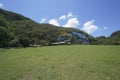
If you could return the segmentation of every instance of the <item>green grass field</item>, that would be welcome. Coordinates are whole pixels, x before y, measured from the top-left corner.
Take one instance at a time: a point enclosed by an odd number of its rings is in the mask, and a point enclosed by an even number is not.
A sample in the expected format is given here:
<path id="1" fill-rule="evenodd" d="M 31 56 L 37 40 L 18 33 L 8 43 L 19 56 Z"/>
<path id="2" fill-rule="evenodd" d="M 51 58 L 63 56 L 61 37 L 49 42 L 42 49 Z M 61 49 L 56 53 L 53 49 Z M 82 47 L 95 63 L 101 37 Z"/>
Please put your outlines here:
<path id="1" fill-rule="evenodd" d="M 71 45 L 69 46 L 53 46 L 47 47 L 31 48 L 11 49 L 0 49 L 0 80 L 120 80 L 120 46 L 88 46 L 82 45 L 84 46 L 76 45 Z"/>

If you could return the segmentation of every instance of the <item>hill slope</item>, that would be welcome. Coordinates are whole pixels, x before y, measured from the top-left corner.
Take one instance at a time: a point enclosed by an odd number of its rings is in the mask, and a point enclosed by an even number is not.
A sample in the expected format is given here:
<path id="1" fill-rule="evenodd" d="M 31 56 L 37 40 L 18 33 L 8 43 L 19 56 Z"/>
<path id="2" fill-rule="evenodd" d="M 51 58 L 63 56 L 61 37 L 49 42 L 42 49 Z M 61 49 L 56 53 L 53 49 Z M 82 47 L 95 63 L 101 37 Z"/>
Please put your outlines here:
<path id="1" fill-rule="evenodd" d="M 62 36 L 63 38 L 63 35 L 66 39 L 66 36 L 70 38 L 72 43 L 78 43 L 78 41 L 79 41 L 77 37 L 72 35 L 71 32 L 72 31 L 83 34 L 85 36 L 88 38 L 90 43 L 94 40 L 94 38 L 86 33 L 77 29 L 71 28 L 66 28 L 55 26 L 48 24 L 41 24 L 37 23 L 30 19 L 19 14 L 12 12 L 0 9 L 0 47 L 9 47 L 24 46 L 24 47 L 32 45 L 48 45 L 54 42 L 58 42 L 57 41 L 58 36 Z M 81 44 L 83 44 L 83 41 L 81 41 Z"/>
<path id="2" fill-rule="evenodd" d="M 110 40 L 111 44 L 120 45 L 120 30 L 113 32 L 108 39 Z"/>
<path id="3" fill-rule="evenodd" d="M 104 45 L 102 44 L 107 45 L 120 45 L 120 30 L 114 32 L 108 37 L 101 36 L 96 38 L 97 40 L 97 44 L 101 44 Z"/>

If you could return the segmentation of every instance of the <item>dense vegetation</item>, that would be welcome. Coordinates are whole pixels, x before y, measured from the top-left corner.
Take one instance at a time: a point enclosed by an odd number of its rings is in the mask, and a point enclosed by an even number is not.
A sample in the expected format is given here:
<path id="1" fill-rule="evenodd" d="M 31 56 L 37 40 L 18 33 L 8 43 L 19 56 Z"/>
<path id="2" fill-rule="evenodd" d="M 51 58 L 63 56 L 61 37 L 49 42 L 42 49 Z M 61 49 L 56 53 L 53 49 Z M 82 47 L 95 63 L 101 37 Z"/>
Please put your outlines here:
<path id="1" fill-rule="evenodd" d="M 100 37 L 96 39 L 95 38 L 80 30 L 72 28 L 66 28 L 55 26 L 48 24 L 41 24 L 34 22 L 34 21 L 19 14 L 4 10 L 0 9 L 0 47 L 26 47 L 34 45 L 42 45 L 40 46 L 47 45 L 51 45 L 51 43 L 56 42 L 57 42 L 57 38 L 60 36 L 66 36 L 71 38 L 71 44 L 76 44 L 81 43 L 79 44 L 84 44 L 84 42 L 79 40 L 77 37 L 70 34 L 71 32 L 72 31 L 84 34 L 89 40 L 90 44 L 104 44 L 105 41 L 105 44 L 120 44 L 120 40 L 119 36 L 115 36 L 119 34 L 120 34 L 120 32 L 119 30 L 117 34 L 115 33 L 110 36 L 109 39 L 104 39 Z"/>

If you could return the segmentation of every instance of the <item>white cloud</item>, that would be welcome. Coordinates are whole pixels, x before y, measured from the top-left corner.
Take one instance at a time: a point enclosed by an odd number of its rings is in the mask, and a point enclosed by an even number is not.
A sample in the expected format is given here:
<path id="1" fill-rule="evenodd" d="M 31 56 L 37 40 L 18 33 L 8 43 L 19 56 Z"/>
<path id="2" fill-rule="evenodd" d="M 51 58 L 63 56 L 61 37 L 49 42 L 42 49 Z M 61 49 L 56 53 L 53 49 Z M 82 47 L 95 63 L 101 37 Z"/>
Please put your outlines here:
<path id="1" fill-rule="evenodd" d="M 64 19 L 74 17 L 72 12 L 68 12 L 68 14 L 67 15 L 63 15 L 60 17 L 58 18 L 60 19 Z"/>
<path id="2" fill-rule="evenodd" d="M 65 17 L 67 16 L 63 15 L 62 16 L 58 18 L 61 20 L 63 20 L 67 18 Z"/>
<path id="3" fill-rule="evenodd" d="M 72 12 L 68 12 L 68 14 L 65 14 L 56 19 L 54 19 L 54 18 L 49 20 L 48 23 L 53 25 L 58 26 L 68 27 L 77 28 L 78 25 L 80 25 L 79 20 L 78 21 L 77 17 L 74 16 Z M 46 21 L 46 19 L 44 18 L 39 22 L 42 23 Z M 64 24 L 61 23 L 65 23 L 62 21 L 68 21 Z"/>
<path id="4" fill-rule="evenodd" d="M 50 21 L 49 19 L 49 24 L 50 24 L 57 26 L 61 26 L 60 25 L 56 19 L 51 19 Z"/>
<path id="5" fill-rule="evenodd" d="M 46 18 L 42 18 L 44 19 L 41 19 L 40 23 L 44 23 L 46 20 Z"/>
<path id="6" fill-rule="evenodd" d="M 66 16 L 68 20 L 66 24 L 63 25 L 63 27 L 70 27 L 77 28 L 78 25 L 80 25 L 79 20 L 78 21 L 77 17 L 74 16 L 72 12 L 68 12 L 68 14 Z"/>
<path id="7" fill-rule="evenodd" d="M 73 17 L 73 16 L 72 12 L 69 12 L 67 16 L 69 19 L 69 17 Z"/>
<path id="8" fill-rule="evenodd" d="M 98 28 L 98 30 L 107 30 L 108 28 L 109 27 L 105 27 L 101 28 Z"/>
<path id="9" fill-rule="evenodd" d="M 3 6 L 2 2 L 1 4 L 0 2 L 0 8 L 4 7 Z"/>
<path id="10" fill-rule="evenodd" d="M 87 21 L 83 26 L 85 26 L 81 29 L 83 30 L 89 34 L 93 33 L 94 32 L 95 32 L 98 28 L 99 27 L 93 24 L 94 22 L 94 20 L 89 20 L 91 21 Z"/>
<path id="11" fill-rule="evenodd" d="M 80 26 L 80 24 L 77 18 L 72 18 L 68 19 L 67 23 L 64 25 L 62 26 L 65 27 L 71 27 L 76 28 L 79 24 Z"/>
<path id="12" fill-rule="evenodd" d="M 103 29 L 109 29 L 107 27 L 103 27 Z"/>

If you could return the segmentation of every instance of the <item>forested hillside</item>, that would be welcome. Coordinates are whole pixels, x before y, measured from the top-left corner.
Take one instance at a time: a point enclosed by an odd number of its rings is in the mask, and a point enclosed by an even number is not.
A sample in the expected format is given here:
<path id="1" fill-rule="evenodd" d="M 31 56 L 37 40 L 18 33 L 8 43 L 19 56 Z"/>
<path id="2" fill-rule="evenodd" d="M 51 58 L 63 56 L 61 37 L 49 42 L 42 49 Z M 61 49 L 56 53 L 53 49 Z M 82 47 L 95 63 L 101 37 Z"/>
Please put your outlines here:
<path id="1" fill-rule="evenodd" d="M 66 28 L 55 26 L 48 24 L 41 24 L 37 23 L 30 19 L 19 14 L 12 12 L 1 9 L 0 10 L 0 47 L 25 47 L 33 45 L 38 45 L 42 46 L 45 45 L 50 45 L 54 42 L 57 42 L 57 38 L 61 36 L 63 37 L 63 36 L 65 37 L 66 36 L 70 38 L 71 40 L 71 44 L 78 44 L 78 40 L 79 41 L 77 37 L 72 35 L 71 36 L 71 31 L 77 32 L 82 34 L 86 36 L 89 40 L 90 44 L 94 41 L 96 40 L 91 36 L 84 32 L 80 30 L 72 28 Z M 81 40 L 80 44 L 84 44 Z"/>
<path id="2" fill-rule="evenodd" d="M 107 37 L 97 37 L 96 39 L 93 37 L 82 31 L 78 29 L 72 28 L 65 28 L 58 26 L 56 26 L 48 24 L 41 24 L 37 23 L 30 19 L 19 14 L 12 12 L 1 9 L 0 10 L 0 47 L 24 47 L 40 45 L 39 46 L 51 45 L 52 43 L 59 42 L 65 42 L 66 45 L 68 41 L 70 45 L 71 44 L 120 44 L 120 31 L 114 32 L 111 36 L 106 38 Z M 71 34 L 74 32 L 76 34 Z M 87 40 L 87 43 L 86 42 Z"/>

